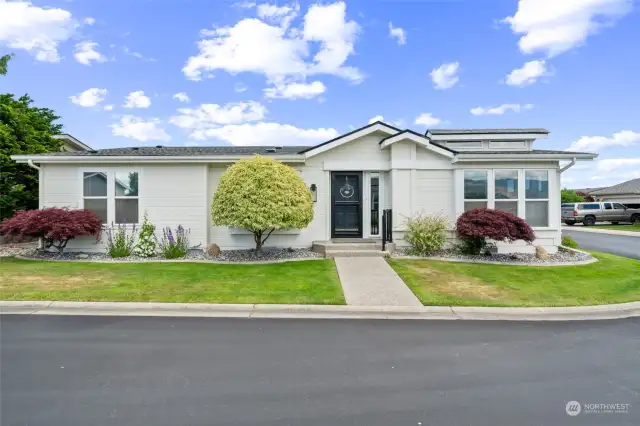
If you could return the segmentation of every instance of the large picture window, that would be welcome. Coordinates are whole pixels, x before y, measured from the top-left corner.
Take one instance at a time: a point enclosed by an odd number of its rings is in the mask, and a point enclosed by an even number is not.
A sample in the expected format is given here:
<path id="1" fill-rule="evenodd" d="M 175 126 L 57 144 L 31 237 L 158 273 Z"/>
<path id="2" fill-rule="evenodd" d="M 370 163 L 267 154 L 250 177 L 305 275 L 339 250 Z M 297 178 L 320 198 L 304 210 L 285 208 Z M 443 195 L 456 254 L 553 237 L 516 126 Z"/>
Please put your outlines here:
<path id="1" fill-rule="evenodd" d="M 549 226 L 549 193 L 548 170 L 525 170 L 525 205 L 526 209 L 525 218 L 531 227 L 545 227 Z"/>
<path id="2" fill-rule="evenodd" d="M 488 201 L 488 174 L 487 170 L 464 170 L 464 208 L 465 212 L 477 208 L 486 208 Z"/>
<path id="3" fill-rule="evenodd" d="M 550 194 L 550 170 L 542 169 L 528 169 L 507 168 L 503 169 L 463 169 L 463 211 L 467 212 L 475 208 L 491 208 L 508 212 L 524 219 L 534 228 L 550 227 L 550 197 L 559 195 Z"/>
<path id="4" fill-rule="evenodd" d="M 119 171 L 87 171 L 82 173 L 83 179 L 83 207 L 93 212 L 100 217 L 104 224 L 112 223 L 121 224 L 134 224 L 139 223 L 139 173 L 135 171 Z"/>

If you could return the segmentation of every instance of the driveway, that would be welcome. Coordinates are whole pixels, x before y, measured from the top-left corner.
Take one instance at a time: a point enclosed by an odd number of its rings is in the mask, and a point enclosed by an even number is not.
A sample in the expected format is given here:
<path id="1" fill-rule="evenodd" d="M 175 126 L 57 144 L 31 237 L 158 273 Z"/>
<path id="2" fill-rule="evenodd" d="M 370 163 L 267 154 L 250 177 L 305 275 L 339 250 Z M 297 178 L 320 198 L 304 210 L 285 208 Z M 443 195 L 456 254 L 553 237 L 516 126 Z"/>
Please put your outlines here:
<path id="1" fill-rule="evenodd" d="M 218 425 L 318 425 L 472 425 L 639 425 L 640 413 L 638 354 L 640 350 L 640 319 L 593 322 L 533 323 L 440 321 L 369 321 L 152 318 L 137 317 L 3 316 L 0 345 L 2 358 L 1 403 L 2 426 L 129 425 L 133 426 Z M 572 399 L 585 404 L 614 403 L 631 405 L 626 413 L 580 413 L 577 418 L 567 416 L 565 407 Z"/>
<path id="2" fill-rule="evenodd" d="M 563 235 L 572 237 L 578 244 L 581 248 L 609 253 L 627 257 L 640 260 L 640 237 L 615 235 L 600 233 L 590 233 L 572 230 L 568 230 L 567 227 L 563 227 L 562 232 Z"/>

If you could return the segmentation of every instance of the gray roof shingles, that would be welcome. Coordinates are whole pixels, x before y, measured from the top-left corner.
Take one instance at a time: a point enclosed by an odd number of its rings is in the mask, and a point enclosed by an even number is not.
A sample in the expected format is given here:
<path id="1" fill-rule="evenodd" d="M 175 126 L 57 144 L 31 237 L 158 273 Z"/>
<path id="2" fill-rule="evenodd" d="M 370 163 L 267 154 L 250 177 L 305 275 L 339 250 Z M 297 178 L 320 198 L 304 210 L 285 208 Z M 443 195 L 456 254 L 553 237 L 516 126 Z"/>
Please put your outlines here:
<path id="1" fill-rule="evenodd" d="M 565 154 L 572 155 L 570 154 L 579 155 L 586 154 L 583 152 L 575 152 L 555 150 L 539 150 L 535 149 L 526 151 L 522 150 L 518 151 L 514 150 L 512 151 L 488 151 L 484 150 L 480 151 L 458 151 L 458 154 L 489 154 L 493 155 L 506 154 Z"/>
<path id="2" fill-rule="evenodd" d="M 591 195 L 599 195 L 622 194 L 640 194 L 640 178 L 636 178 L 610 187 L 590 192 Z"/>
<path id="3" fill-rule="evenodd" d="M 170 147 L 144 147 L 132 148 L 134 147 L 105 149 L 91 151 L 50 153 L 45 155 L 60 156 L 140 156 L 210 156 L 227 155 L 231 156 L 240 155 L 251 155 L 255 154 L 268 155 L 293 155 L 307 148 L 307 146 L 286 146 L 278 149 L 274 152 L 268 152 L 267 149 L 274 148 L 269 146 L 246 146 L 242 147 L 234 146 L 187 147 L 168 146 Z"/>

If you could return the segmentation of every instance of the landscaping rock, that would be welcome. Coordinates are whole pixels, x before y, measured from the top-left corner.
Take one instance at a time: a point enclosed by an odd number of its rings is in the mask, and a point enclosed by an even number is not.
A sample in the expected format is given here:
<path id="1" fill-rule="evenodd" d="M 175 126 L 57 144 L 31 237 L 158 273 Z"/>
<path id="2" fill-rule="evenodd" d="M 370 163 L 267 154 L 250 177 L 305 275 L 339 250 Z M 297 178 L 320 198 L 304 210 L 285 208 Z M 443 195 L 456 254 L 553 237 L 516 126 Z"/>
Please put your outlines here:
<path id="1" fill-rule="evenodd" d="M 89 257 L 89 255 L 84 253 L 81 253 L 76 255 L 76 258 L 81 259 L 88 259 Z"/>
<path id="2" fill-rule="evenodd" d="M 207 256 L 214 258 L 216 258 L 220 255 L 221 251 L 220 247 L 217 244 L 213 243 L 208 245 L 206 250 Z"/>
<path id="3" fill-rule="evenodd" d="M 536 258 L 543 260 L 550 260 L 550 256 L 546 249 L 544 247 L 540 246 L 536 246 Z"/>

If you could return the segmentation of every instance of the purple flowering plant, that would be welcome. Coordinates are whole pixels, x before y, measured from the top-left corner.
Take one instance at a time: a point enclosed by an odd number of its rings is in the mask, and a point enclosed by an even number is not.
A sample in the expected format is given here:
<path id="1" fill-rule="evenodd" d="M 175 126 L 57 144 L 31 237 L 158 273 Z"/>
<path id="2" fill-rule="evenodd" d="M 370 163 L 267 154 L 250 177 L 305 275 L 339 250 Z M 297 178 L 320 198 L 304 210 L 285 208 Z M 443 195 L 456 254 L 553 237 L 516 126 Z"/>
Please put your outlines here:
<path id="1" fill-rule="evenodd" d="M 189 238 L 190 230 L 185 229 L 181 224 L 175 229 L 174 233 L 170 227 L 163 228 L 163 232 L 162 239 L 156 242 L 163 256 L 168 259 L 181 258 L 187 255 L 189 248 Z"/>

